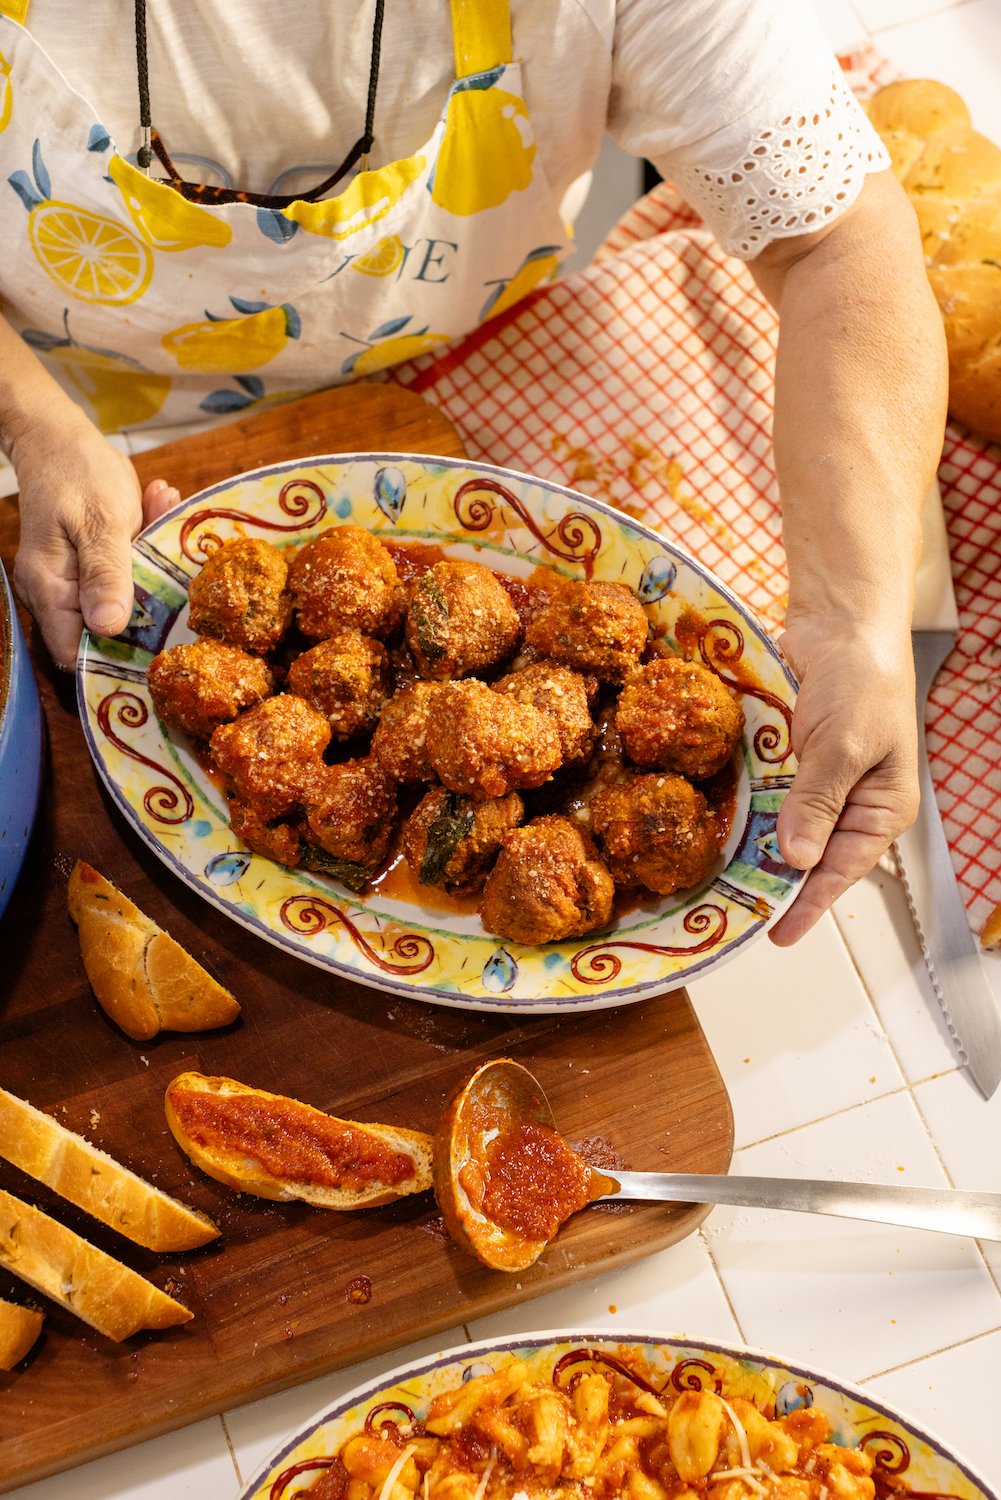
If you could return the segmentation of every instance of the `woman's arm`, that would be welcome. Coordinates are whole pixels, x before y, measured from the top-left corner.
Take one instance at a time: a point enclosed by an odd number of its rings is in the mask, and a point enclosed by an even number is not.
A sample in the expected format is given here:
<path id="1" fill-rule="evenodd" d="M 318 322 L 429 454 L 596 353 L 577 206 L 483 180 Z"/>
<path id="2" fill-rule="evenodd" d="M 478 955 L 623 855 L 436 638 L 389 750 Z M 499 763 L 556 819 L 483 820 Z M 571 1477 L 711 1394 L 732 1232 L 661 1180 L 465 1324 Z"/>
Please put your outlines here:
<path id="1" fill-rule="evenodd" d="M 83 624 L 100 633 L 114 634 L 126 627 L 132 610 L 131 540 L 143 524 L 181 498 L 162 481 L 153 482 L 143 495 L 130 460 L 115 450 L 46 370 L 36 356 L 0 316 L 0 446 L 11 458 L 20 488 L 21 535 L 13 577 L 19 595 L 38 623 L 49 651 L 58 665 L 72 667 Z"/>
<path id="2" fill-rule="evenodd" d="M 774 242 L 749 268 L 781 316 L 775 396 L 774 447 L 791 581 L 784 647 L 801 679 L 801 689 L 793 720 L 793 742 L 800 766 L 777 824 L 780 848 L 787 863 L 812 871 L 798 898 L 770 935 L 782 945 L 799 939 L 848 886 L 868 871 L 917 812 L 916 727 L 910 624 L 923 502 L 941 453 L 947 394 L 947 364 L 941 317 L 929 287 L 914 214 L 892 173 L 870 175 L 853 207 L 822 234 Z"/>

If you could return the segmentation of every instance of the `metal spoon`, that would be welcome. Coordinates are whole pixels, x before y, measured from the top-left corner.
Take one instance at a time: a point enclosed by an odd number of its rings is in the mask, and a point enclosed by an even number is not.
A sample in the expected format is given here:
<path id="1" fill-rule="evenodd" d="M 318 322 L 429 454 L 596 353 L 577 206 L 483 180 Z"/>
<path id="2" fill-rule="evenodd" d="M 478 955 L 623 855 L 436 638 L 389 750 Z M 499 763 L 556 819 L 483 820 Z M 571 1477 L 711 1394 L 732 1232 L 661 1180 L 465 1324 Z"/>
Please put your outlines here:
<path id="1" fill-rule="evenodd" d="M 568 1159 L 586 1171 L 586 1203 L 618 1199 L 720 1204 L 818 1213 L 1001 1241 L 1001 1194 L 945 1188 L 927 1188 L 840 1181 L 625 1171 L 608 1174 L 586 1165 L 559 1136 Z M 498 1269 L 519 1270 L 533 1263 L 552 1236 L 537 1238 L 498 1224 L 485 1214 L 478 1190 L 489 1165 L 487 1154 L 491 1141 L 525 1123 L 556 1131 L 553 1113 L 541 1085 L 527 1069 L 507 1058 L 482 1065 L 451 1101 L 435 1140 L 435 1189 L 450 1233 L 481 1259 Z"/>

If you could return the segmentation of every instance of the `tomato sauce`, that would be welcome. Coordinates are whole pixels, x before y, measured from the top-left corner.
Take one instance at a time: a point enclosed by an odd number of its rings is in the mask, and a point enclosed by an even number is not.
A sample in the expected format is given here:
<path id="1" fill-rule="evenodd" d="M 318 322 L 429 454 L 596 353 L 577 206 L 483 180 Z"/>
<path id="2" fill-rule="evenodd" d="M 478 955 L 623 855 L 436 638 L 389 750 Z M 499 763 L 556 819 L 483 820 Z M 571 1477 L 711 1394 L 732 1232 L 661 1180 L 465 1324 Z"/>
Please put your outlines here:
<path id="1" fill-rule="evenodd" d="M 293 1100 L 249 1095 L 224 1096 L 179 1090 L 170 1093 L 170 1102 L 183 1131 L 197 1145 L 209 1150 L 223 1150 L 252 1158 L 274 1177 L 353 1191 L 374 1182 L 396 1185 L 415 1175 L 414 1161 L 379 1138 Z"/>
<path id="2" fill-rule="evenodd" d="M 484 1160 L 484 1188 L 481 1210 L 495 1225 L 523 1234 L 526 1238 L 538 1241 L 551 1239 L 565 1220 L 588 1203 L 589 1169 L 557 1131 L 550 1126 L 526 1122 L 504 1129 L 487 1144 Z"/>

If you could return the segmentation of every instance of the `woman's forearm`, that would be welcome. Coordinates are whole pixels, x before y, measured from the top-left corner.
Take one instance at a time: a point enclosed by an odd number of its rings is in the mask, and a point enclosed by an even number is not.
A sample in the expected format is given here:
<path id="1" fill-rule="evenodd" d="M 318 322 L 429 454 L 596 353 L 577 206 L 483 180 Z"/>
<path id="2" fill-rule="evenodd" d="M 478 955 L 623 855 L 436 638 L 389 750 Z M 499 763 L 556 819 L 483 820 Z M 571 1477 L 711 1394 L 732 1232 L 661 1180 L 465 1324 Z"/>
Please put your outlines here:
<path id="1" fill-rule="evenodd" d="M 777 281 L 765 272 L 761 283 L 777 304 L 781 321 L 776 377 L 774 447 L 790 576 L 789 619 L 838 620 L 850 625 L 908 628 L 919 545 L 921 507 L 941 451 L 947 391 L 946 354 L 940 314 L 925 275 L 916 222 L 901 189 L 889 173 L 870 178 L 855 209 L 820 242 L 785 267 Z"/>
<path id="2" fill-rule="evenodd" d="M 10 456 L 16 467 L 16 450 L 19 438 L 32 428 L 43 427 L 53 420 L 84 420 L 81 412 L 45 368 L 36 355 L 11 327 L 5 318 L 0 314 L 0 448 Z"/>

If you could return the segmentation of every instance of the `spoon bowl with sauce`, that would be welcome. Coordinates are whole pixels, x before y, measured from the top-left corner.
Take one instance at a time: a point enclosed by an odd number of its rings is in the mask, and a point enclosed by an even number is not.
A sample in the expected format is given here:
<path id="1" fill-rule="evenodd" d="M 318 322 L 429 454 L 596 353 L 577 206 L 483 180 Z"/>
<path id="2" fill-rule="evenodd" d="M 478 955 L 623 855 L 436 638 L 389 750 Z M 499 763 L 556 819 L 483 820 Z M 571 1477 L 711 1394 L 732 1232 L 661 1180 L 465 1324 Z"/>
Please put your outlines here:
<path id="1" fill-rule="evenodd" d="M 507 1058 L 482 1064 L 450 1100 L 435 1135 L 433 1176 L 437 1201 L 452 1237 L 489 1267 L 515 1273 L 533 1264 L 569 1217 L 592 1202 L 608 1199 L 716 1204 L 811 1212 L 1001 1241 L 1001 1193 L 806 1179 L 617 1171 L 613 1177 L 588 1165 L 560 1134 L 544 1090 L 528 1069 Z"/>

